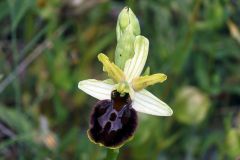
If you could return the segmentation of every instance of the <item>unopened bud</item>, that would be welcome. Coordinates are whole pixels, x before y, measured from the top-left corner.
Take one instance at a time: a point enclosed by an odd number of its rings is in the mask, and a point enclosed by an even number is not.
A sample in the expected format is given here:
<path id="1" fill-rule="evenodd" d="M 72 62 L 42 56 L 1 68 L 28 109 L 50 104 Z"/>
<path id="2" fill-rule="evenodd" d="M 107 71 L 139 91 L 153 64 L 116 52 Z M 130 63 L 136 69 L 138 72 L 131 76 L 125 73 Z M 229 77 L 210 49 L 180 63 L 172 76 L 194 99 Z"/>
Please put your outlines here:
<path id="1" fill-rule="evenodd" d="M 137 18 L 131 9 L 127 7 L 125 7 L 120 13 L 118 18 L 117 27 L 117 38 L 118 42 L 124 32 L 129 32 L 129 34 L 133 34 L 135 36 L 140 35 L 140 27 L 139 22 Z"/>
<path id="2" fill-rule="evenodd" d="M 235 158 L 240 156 L 239 152 L 240 150 L 240 130 L 237 128 L 232 128 L 227 131 L 226 140 L 226 151 L 229 157 L 231 157 L 231 159 L 235 159 Z"/>
<path id="3" fill-rule="evenodd" d="M 195 125 L 200 123 L 204 120 L 207 115 L 210 105 L 210 101 L 208 96 L 200 91 L 198 88 L 187 86 L 189 87 L 185 87 L 179 90 L 176 96 L 175 103 L 174 102 L 175 109 L 174 107 L 176 119 L 181 122 L 185 124 L 191 125 Z"/>
<path id="4" fill-rule="evenodd" d="M 119 15 L 116 28 L 117 37 L 117 41 L 118 41 L 115 53 L 115 64 L 122 69 L 123 69 L 126 61 L 134 55 L 134 43 L 136 36 L 140 35 L 140 26 L 137 18 L 130 8 L 126 7 L 121 11 L 121 12 Z"/>

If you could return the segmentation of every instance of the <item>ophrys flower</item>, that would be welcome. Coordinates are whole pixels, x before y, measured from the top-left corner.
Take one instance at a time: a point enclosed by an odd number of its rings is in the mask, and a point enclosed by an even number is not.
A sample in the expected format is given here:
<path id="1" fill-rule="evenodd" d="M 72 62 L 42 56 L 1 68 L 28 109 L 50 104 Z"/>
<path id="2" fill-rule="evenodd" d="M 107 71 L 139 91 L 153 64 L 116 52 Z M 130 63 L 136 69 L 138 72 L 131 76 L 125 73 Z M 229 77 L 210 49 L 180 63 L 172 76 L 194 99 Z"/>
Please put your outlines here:
<path id="1" fill-rule="evenodd" d="M 167 76 L 161 73 L 150 75 L 140 76 L 147 60 L 149 44 L 148 40 L 143 36 L 137 36 L 134 43 L 134 56 L 130 59 L 126 61 L 124 70 L 122 70 L 112 62 L 110 62 L 108 57 L 102 53 L 98 55 L 98 59 L 103 65 L 103 70 L 108 73 L 110 79 L 103 81 L 99 81 L 94 79 L 84 80 L 79 82 L 78 87 L 88 94 L 100 100 L 96 105 L 91 117 L 90 128 L 88 131 L 88 136 L 93 142 L 98 143 L 107 147 L 113 148 L 121 146 L 125 141 L 132 137 L 133 133 L 135 130 L 137 122 L 137 115 L 135 111 L 158 116 L 170 116 L 173 112 L 169 106 L 158 98 L 145 89 L 147 87 L 156 83 L 160 83 L 166 80 Z"/>
<path id="2" fill-rule="evenodd" d="M 145 88 L 156 83 L 162 82 L 166 80 L 167 76 L 161 73 L 150 75 L 140 76 L 146 62 L 148 54 L 149 44 L 148 39 L 140 35 L 140 26 L 137 18 L 129 7 L 125 7 L 119 15 L 116 28 L 117 38 L 117 45 L 115 53 L 115 64 L 111 62 L 107 56 L 101 53 L 98 56 L 99 61 L 103 63 L 103 70 L 108 73 L 109 79 L 103 81 L 99 81 L 94 79 L 85 80 L 79 82 L 78 87 L 88 94 L 100 100 L 95 106 L 92 113 L 90 121 L 90 128 L 88 131 L 88 137 L 92 142 L 111 148 L 117 148 L 121 146 L 132 137 L 137 125 L 137 111 L 148 114 L 160 116 L 170 116 L 172 112 L 171 108 L 166 104 L 149 92 Z"/>

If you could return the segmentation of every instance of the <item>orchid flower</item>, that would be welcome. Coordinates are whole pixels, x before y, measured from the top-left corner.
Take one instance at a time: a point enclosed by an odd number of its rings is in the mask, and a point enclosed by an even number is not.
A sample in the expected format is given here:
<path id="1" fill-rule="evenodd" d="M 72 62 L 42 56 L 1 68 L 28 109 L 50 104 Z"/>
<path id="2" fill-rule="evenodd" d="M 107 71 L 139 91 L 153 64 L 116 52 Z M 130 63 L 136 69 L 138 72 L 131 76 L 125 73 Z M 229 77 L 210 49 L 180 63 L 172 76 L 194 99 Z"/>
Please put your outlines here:
<path id="1" fill-rule="evenodd" d="M 136 111 L 139 112 L 157 116 L 171 116 L 173 112 L 169 106 L 144 88 L 157 83 L 161 83 L 167 79 L 167 75 L 160 73 L 149 75 L 141 76 L 144 67 L 148 56 L 149 40 L 143 36 L 139 35 L 135 38 L 133 47 L 134 55 L 126 61 L 123 69 L 122 69 L 109 60 L 109 59 L 105 54 L 101 53 L 98 55 L 98 59 L 103 65 L 103 71 L 107 73 L 110 79 L 104 80 L 103 81 L 92 79 L 84 80 L 79 82 L 78 88 L 96 99 L 100 100 L 95 106 L 92 113 L 90 123 L 90 128 L 88 131 L 88 137 L 92 142 L 111 148 L 119 148 L 132 137 L 137 125 L 137 115 Z"/>

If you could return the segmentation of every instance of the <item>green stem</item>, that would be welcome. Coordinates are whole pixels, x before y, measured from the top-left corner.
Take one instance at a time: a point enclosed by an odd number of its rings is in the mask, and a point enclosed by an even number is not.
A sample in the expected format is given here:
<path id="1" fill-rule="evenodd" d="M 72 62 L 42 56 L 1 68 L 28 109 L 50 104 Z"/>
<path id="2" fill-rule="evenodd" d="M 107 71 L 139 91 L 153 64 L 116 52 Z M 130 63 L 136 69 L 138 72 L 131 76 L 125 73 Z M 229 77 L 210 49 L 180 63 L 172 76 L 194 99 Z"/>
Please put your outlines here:
<path id="1" fill-rule="evenodd" d="M 13 68 L 16 68 L 18 63 L 19 55 L 18 56 L 17 41 L 17 37 L 16 28 L 14 26 L 14 22 L 16 17 L 15 8 L 15 1 L 8 0 L 9 7 L 10 11 L 11 23 L 11 44 L 13 55 L 14 64 Z M 21 91 L 19 79 L 20 78 L 16 77 L 15 82 L 13 85 L 15 92 L 15 96 L 16 108 L 20 110 L 21 100 Z"/>
<path id="2" fill-rule="evenodd" d="M 119 153 L 119 149 L 109 149 L 108 148 L 107 153 L 105 160 L 117 160 L 118 155 Z"/>

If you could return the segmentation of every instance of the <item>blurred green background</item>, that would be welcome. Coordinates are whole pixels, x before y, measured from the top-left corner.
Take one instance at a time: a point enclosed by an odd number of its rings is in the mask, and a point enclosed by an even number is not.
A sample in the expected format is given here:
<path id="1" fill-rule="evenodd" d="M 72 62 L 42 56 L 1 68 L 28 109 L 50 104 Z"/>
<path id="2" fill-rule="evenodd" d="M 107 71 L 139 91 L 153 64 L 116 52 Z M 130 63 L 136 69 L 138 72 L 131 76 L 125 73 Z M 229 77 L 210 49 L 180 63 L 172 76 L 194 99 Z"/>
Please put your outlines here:
<path id="1" fill-rule="evenodd" d="M 150 50 L 147 65 L 151 67 L 151 73 L 161 72 L 167 74 L 169 79 L 162 84 L 149 88 L 152 92 L 172 107 L 174 113 L 172 117 L 157 117 L 139 114 L 139 124 L 134 139 L 121 148 L 119 160 L 127 159 L 136 160 L 156 159 L 163 160 L 193 160 L 197 159 L 210 160 L 233 160 L 240 156 L 240 0 L 138 0 L 122 1 L 98 0 L 0 0 L 0 151 L 0 159 L 55 159 L 62 160 L 69 159 L 92 160 L 100 160 L 105 157 L 106 149 L 90 142 L 86 135 L 89 117 L 92 107 L 98 101 L 76 88 L 80 80 L 92 78 L 103 79 L 107 77 L 102 71 L 102 66 L 98 61 L 96 55 L 101 52 L 106 53 L 113 60 L 116 43 L 116 37 L 115 28 L 118 14 L 125 5 L 130 6 L 139 19 L 143 35 L 150 40 Z"/>

